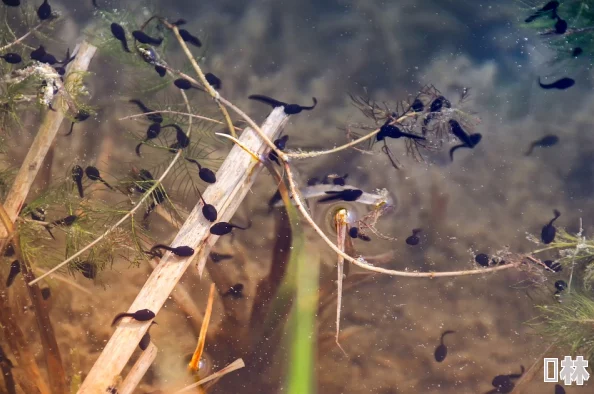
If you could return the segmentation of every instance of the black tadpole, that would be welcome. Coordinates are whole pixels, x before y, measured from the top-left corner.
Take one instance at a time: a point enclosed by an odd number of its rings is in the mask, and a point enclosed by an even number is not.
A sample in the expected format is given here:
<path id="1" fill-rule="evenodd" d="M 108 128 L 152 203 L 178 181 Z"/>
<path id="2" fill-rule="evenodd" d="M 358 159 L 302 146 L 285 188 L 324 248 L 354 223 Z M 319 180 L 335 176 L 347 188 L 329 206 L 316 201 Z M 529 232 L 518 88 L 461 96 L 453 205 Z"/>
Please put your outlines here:
<path id="1" fill-rule="evenodd" d="M 120 25 L 116 23 L 112 23 L 111 26 L 111 31 L 114 37 L 121 42 L 123 48 L 126 52 L 131 53 L 131 52 L 128 46 L 127 41 L 126 34 L 124 28 Z"/>
<path id="2" fill-rule="evenodd" d="M 456 150 L 460 148 L 469 148 L 471 149 L 478 145 L 482 138 L 482 135 L 478 133 L 472 134 L 468 134 L 464 131 L 459 123 L 455 119 L 450 119 L 449 122 L 450 129 L 452 134 L 458 138 L 462 143 L 451 148 L 449 153 L 450 155 L 451 161 L 453 161 L 453 155 Z"/>
<path id="3" fill-rule="evenodd" d="M 205 78 L 208 83 L 216 90 L 220 90 L 222 87 L 222 81 L 217 76 L 212 73 L 208 72 L 210 73 L 205 74 Z"/>
<path id="4" fill-rule="evenodd" d="M 142 309 L 132 313 L 126 312 L 117 314 L 111 324 L 113 326 L 121 319 L 125 317 L 130 317 L 135 320 L 143 322 L 151 320 L 155 317 L 155 313 L 148 309 Z"/>
<path id="5" fill-rule="evenodd" d="M 163 122 L 163 118 L 161 114 L 159 113 L 152 113 L 150 112 L 155 112 L 155 111 L 145 106 L 143 102 L 140 100 L 136 99 L 132 99 L 128 101 L 138 106 L 142 112 L 146 114 L 149 113 L 146 117 L 150 121 L 156 123 L 161 123 Z"/>
<path id="6" fill-rule="evenodd" d="M 201 47 L 202 45 L 201 41 L 196 37 L 189 33 L 187 30 L 183 29 L 179 29 L 179 33 L 183 40 L 197 47 Z"/>
<path id="7" fill-rule="evenodd" d="M 231 223 L 225 222 L 219 222 L 210 227 L 210 232 L 211 234 L 220 236 L 228 234 L 232 232 L 233 228 L 236 228 L 242 230 L 246 230 L 250 228 L 251 226 L 251 222 L 248 226 L 244 227 L 239 226 Z"/>
<path id="8" fill-rule="evenodd" d="M 171 127 L 175 129 L 176 131 L 176 138 L 177 142 L 176 147 L 179 148 L 185 148 L 189 146 L 190 142 L 190 140 L 186 133 L 179 126 L 175 124 L 170 124 L 162 126 L 162 128 L 166 128 Z"/>
<path id="9" fill-rule="evenodd" d="M 289 138 L 289 136 L 288 135 L 284 135 L 274 141 L 274 145 L 280 150 L 282 151 L 286 148 L 286 144 Z M 271 151 L 268 156 L 268 159 L 280 165 L 280 163 L 278 159 L 278 156 L 275 151 Z"/>
<path id="10" fill-rule="evenodd" d="M 440 362 L 444 361 L 447 355 L 447 348 L 444 343 L 444 337 L 445 335 L 455 333 L 455 331 L 450 330 L 444 331 L 441 336 L 440 343 L 436 348 L 434 353 L 435 361 Z"/>
<path id="11" fill-rule="evenodd" d="M 11 264 L 9 274 L 7 278 L 6 285 L 7 288 L 11 286 L 14 281 L 16 277 L 21 271 L 21 269 L 20 264 L 18 260 L 14 260 Z"/>
<path id="12" fill-rule="evenodd" d="M 210 252 L 209 254 L 209 258 L 214 262 L 212 263 L 218 263 L 225 260 L 232 259 L 233 257 L 233 255 L 229 254 L 222 254 L 214 252 Z"/>
<path id="13" fill-rule="evenodd" d="M 135 150 L 138 157 L 139 156 L 140 158 L 140 149 L 143 144 L 150 140 L 158 137 L 161 131 L 161 124 L 156 122 L 155 122 L 150 125 L 149 126 L 146 133 L 146 138 L 136 146 Z"/>
<path id="14" fill-rule="evenodd" d="M 199 162 L 195 159 L 189 158 L 186 157 L 185 159 L 190 162 L 196 164 L 199 170 L 199 176 L 201 180 L 207 183 L 212 184 L 216 183 L 216 176 L 214 172 L 208 168 L 206 167 L 201 166 Z"/>
<path id="15" fill-rule="evenodd" d="M 85 173 L 90 180 L 94 181 L 98 181 L 102 182 L 105 186 L 112 190 L 115 190 L 112 186 L 107 183 L 101 176 L 99 171 L 96 167 L 92 166 L 88 166 L 85 170 Z"/>
<path id="16" fill-rule="evenodd" d="M 78 190 L 79 195 L 82 199 L 84 196 L 84 194 L 82 182 L 84 172 L 81 166 L 75 165 L 72 169 L 72 178 L 76 185 Z"/>
<path id="17" fill-rule="evenodd" d="M 47 288 L 42 288 L 41 291 L 42 298 L 45 300 L 49 299 L 51 295 L 51 290 L 48 286 Z"/>
<path id="18" fill-rule="evenodd" d="M 417 234 L 418 234 L 423 230 L 419 229 L 413 229 L 412 231 L 412 235 L 407 238 L 405 242 L 409 245 L 412 246 L 416 246 L 420 241 L 420 239 Z"/>
<path id="19" fill-rule="evenodd" d="M 167 73 L 167 69 L 164 67 L 159 65 L 155 65 L 154 68 L 156 72 L 157 72 L 160 77 L 164 77 Z"/>
<path id="20" fill-rule="evenodd" d="M 157 324 L 157 323 L 153 321 L 147 330 L 148 331 L 144 334 L 139 343 L 139 348 L 144 351 L 145 350 L 147 349 L 150 344 L 151 340 L 151 337 L 149 331 L 152 326 L 152 325 Z"/>
<path id="21" fill-rule="evenodd" d="M 132 36 L 138 41 L 143 44 L 147 44 L 157 46 L 161 45 L 163 39 L 162 37 L 158 38 L 154 38 L 139 30 L 136 30 L 132 32 Z"/>
<path id="22" fill-rule="evenodd" d="M 90 113 L 82 108 L 74 117 L 74 121 L 72 123 L 71 121 L 71 126 L 69 132 L 64 136 L 69 136 L 73 131 L 74 124 L 82 122 L 86 120 L 90 117 Z"/>
<path id="23" fill-rule="evenodd" d="M 83 276 L 88 279 L 95 279 L 97 275 L 97 266 L 93 263 L 86 261 L 82 262 L 78 262 L 75 267 L 80 271 Z"/>
<path id="24" fill-rule="evenodd" d="M 490 260 L 488 255 L 484 253 L 480 253 L 475 256 L 475 262 L 481 266 L 484 267 L 488 267 L 489 265 Z"/>
<path id="25" fill-rule="evenodd" d="M 16 7 L 20 5 L 20 0 L 2 0 L 5 5 L 9 6 Z"/>
<path id="26" fill-rule="evenodd" d="M 325 193 L 331 195 L 318 200 L 319 204 L 320 203 L 328 202 L 337 200 L 348 201 L 355 201 L 361 197 L 364 191 L 357 189 L 345 189 L 341 191 L 326 191 Z"/>
<path id="27" fill-rule="evenodd" d="M 175 255 L 181 257 L 188 257 L 193 255 L 194 253 L 194 249 L 188 246 L 184 246 L 172 247 L 165 245 L 161 244 L 157 244 L 152 247 L 150 251 L 151 255 L 155 250 L 159 249 L 163 249 L 169 251 Z"/>
<path id="28" fill-rule="evenodd" d="M 543 227 L 541 231 L 541 239 L 544 244 L 549 244 L 554 241 L 554 240 L 556 233 L 556 229 L 553 224 L 556 219 L 561 215 L 559 211 L 555 209 L 553 212 L 554 212 L 554 217 L 549 223 L 544 226 Z"/>
<path id="29" fill-rule="evenodd" d="M 0 58 L 4 59 L 7 63 L 12 64 L 17 64 L 21 62 L 22 60 L 21 56 L 19 54 L 13 53 L 7 53 L 3 55 L 0 55 Z"/>
<path id="30" fill-rule="evenodd" d="M 48 2 L 48 0 L 44 0 L 44 1 L 38 9 L 37 14 L 40 20 L 45 20 L 49 19 L 52 15 L 51 7 Z"/>
<path id="31" fill-rule="evenodd" d="M 311 110 L 315 108 L 317 104 L 317 99 L 314 97 L 312 98 L 313 102 L 313 106 L 303 106 L 296 104 L 288 104 L 264 95 L 251 95 L 247 98 L 254 100 L 267 104 L 275 108 L 283 106 L 285 114 L 290 115 L 297 114 L 305 110 Z"/>
<path id="32" fill-rule="evenodd" d="M 192 85 L 192 83 L 188 80 L 183 78 L 179 78 L 175 80 L 174 81 L 174 85 L 178 88 L 182 90 L 188 90 L 192 88 L 196 88 L 196 87 Z"/>
<path id="33" fill-rule="evenodd" d="M 380 129 L 380 130 L 376 136 L 376 140 L 379 141 L 383 140 L 386 138 L 390 138 L 397 139 L 402 137 L 411 139 L 416 140 L 426 140 L 426 137 L 413 134 L 405 132 L 402 132 L 399 128 L 394 125 L 389 124 L 390 120 L 388 120 Z"/>

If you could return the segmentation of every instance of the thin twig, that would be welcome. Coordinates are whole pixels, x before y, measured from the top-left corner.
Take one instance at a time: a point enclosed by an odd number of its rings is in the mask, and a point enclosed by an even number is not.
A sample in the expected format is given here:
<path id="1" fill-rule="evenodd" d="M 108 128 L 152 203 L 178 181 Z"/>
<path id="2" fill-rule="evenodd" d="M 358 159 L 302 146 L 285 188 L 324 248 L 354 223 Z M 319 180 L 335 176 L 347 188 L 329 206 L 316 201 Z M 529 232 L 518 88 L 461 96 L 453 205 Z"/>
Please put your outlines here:
<path id="1" fill-rule="evenodd" d="M 177 26 L 170 25 L 179 43 L 193 67 L 195 71 L 198 75 L 203 85 L 206 87 L 207 91 L 216 102 L 226 121 L 230 133 L 235 139 L 237 136 L 235 130 L 228 112 L 221 104 L 218 99 L 219 98 L 219 94 L 210 84 L 207 80 L 204 74 L 199 66 L 190 50 L 183 39 L 179 33 L 179 30 Z"/>
<path id="2" fill-rule="evenodd" d="M 208 117 L 181 112 L 177 111 L 167 110 L 162 110 L 158 111 L 154 111 L 131 115 L 117 119 L 121 121 L 138 118 L 144 117 L 148 115 L 161 113 L 177 115 L 186 116 L 215 123 L 222 125 L 225 125 L 225 123 Z M 238 127 L 234 126 L 234 129 L 238 131 L 243 131 L 243 129 Z"/>
<path id="3" fill-rule="evenodd" d="M 0 47 L 0 52 L 2 52 L 11 47 L 19 43 L 25 39 L 46 22 L 44 20 L 30 30 L 25 34 L 16 40 L 2 47 Z"/>
<path id="4" fill-rule="evenodd" d="M 229 373 L 234 371 L 245 367 L 245 364 L 241 358 L 236 360 L 222 369 L 195 383 L 175 392 L 175 394 L 186 392 L 206 383 L 215 379 L 217 379 Z"/>

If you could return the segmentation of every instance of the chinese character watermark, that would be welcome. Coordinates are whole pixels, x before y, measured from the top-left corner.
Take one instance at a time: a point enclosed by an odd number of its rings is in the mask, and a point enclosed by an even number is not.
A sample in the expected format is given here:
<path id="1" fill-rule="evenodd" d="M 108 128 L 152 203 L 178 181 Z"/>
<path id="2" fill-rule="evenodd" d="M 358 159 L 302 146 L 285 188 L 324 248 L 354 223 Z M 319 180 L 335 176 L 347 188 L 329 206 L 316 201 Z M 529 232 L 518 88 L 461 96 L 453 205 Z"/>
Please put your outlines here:
<path id="1" fill-rule="evenodd" d="M 581 386 L 589 379 L 590 375 L 586 368 L 588 367 L 588 360 L 584 360 L 582 356 L 576 356 L 575 361 L 569 356 L 565 356 L 560 363 L 561 367 L 559 371 L 559 362 L 558 358 L 544 358 L 544 382 L 558 382 L 560 378 L 566 385 L 571 385 L 574 381 L 577 385 Z M 550 376 L 550 371 L 549 366 L 552 365 L 552 376 Z"/>

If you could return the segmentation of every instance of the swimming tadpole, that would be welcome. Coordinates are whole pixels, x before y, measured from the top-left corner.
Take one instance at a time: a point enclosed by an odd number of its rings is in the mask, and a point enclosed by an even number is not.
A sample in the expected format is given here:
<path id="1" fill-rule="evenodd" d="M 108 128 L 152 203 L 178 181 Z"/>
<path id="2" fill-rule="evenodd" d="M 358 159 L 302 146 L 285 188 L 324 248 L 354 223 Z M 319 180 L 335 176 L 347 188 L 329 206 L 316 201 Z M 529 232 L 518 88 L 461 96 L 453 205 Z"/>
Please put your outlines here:
<path id="1" fill-rule="evenodd" d="M 139 30 L 136 30 L 132 32 L 132 36 L 138 41 L 143 44 L 147 44 L 157 46 L 161 45 L 163 39 L 162 37 L 156 38 L 150 36 L 143 32 Z"/>
<path id="2" fill-rule="evenodd" d="M 151 320 L 155 317 L 155 313 L 148 309 L 142 309 L 132 313 L 126 312 L 117 314 L 113 320 L 111 325 L 114 326 L 121 319 L 125 317 L 130 317 L 135 320 L 142 322 Z"/>
<path id="3" fill-rule="evenodd" d="M 131 53 L 131 52 L 128 46 L 125 29 L 120 25 L 116 23 L 112 23 L 110 27 L 111 29 L 112 34 L 115 38 L 121 42 L 123 48 L 126 52 Z"/>
<path id="4" fill-rule="evenodd" d="M 225 235 L 231 233 L 234 228 L 236 228 L 242 230 L 246 230 L 250 228 L 251 224 L 245 227 L 243 227 L 227 222 L 219 222 L 211 226 L 209 230 L 211 234 L 220 236 Z"/>
<path id="5" fill-rule="evenodd" d="M 44 1 L 39 7 L 37 11 L 37 14 L 40 20 L 44 20 L 48 19 L 52 16 L 52 12 L 51 7 L 48 2 L 48 0 L 44 0 Z"/>
<path id="6" fill-rule="evenodd" d="M 17 64 L 21 62 L 22 60 L 21 56 L 19 54 L 15 53 L 7 53 L 5 54 L 0 56 L 3 60 L 10 64 Z"/>
<path id="7" fill-rule="evenodd" d="M 538 83 L 541 88 L 546 89 L 556 89 L 563 90 L 567 89 L 571 87 L 575 84 L 575 80 L 572 79 L 567 77 L 562 78 L 550 84 L 545 84 L 541 83 L 540 76 L 538 79 Z"/>
<path id="8" fill-rule="evenodd" d="M 20 263 L 18 260 L 14 260 L 11 264 L 9 274 L 7 278 L 6 285 L 7 288 L 11 286 L 13 283 L 18 274 L 21 272 L 21 268 Z"/>
<path id="9" fill-rule="evenodd" d="M 560 213 L 556 208 L 553 212 L 554 212 L 554 216 L 549 223 L 544 226 L 543 227 L 541 231 L 541 239 L 544 244 L 549 244 L 554 241 L 554 240 L 556 233 L 556 229 L 553 224 L 555 220 L 557 220 L 561 214 Z"/>
<path id="10" fill-rule="evenodd" d="M 447 355 L 447 348 L 444 343 L 444 336 L 450 334 L 455 333 L 455 331 L 450 330 L 446 330 L 448 331 L 443 332 L 440 339 L 440 343 L 436 348 L 434 353 L 434 357 L 437 362 L 443 362 L 445 359 Z"/>
<path id="11" fill-rule="evenodd" d="M 212 263 L 218 263 L 225 260 L 232 259 L 233 257 L 233 255 L 229 254 L 223 254 L 214 252 L 210 252 L 209 254 L 209 258 L 214 262 Z"/>
<path id="12" fill-rule="evenodd" d="M 84 172 L 81 166 L 75 165 L 72 169 L 71 173 L 73 181 L 74 181 L 77 187 L 79 195 L 82 199 L 84 196 L 83 187 L 82 183 L 83 175 Z"/>
<path id="13" fill-rule="evenodd" d="M 551 135 L 546 135 L 543 137 L 537 140 L 532 142 L 529 148 L 525 154 L 525 156 L 527 156 L 531 155 L 535 147 L 551 147 L 555 145 L 559 142 L 559 137 L 553 134 L 549 134 Z"/>
<path id="14" fill-rule="evenodd" d="M 20 4 L 20 0 L 2 0 L 5 5 L 14 7 L 18 7 Z"/>
<path id="15" fill-rule="evenodd" d="M 290 115 L 297 114 L 305 110 L 312 110 L 316 107 L 317 103 L 317 99 L 314 97 L 312 98 L 313 102 L 313 106 L 303 106 L 296 104 L 288 104 L 283 102 L 264 95 L 251 95 L 247 98 L 254 100 L 270 105 L 272 108 L 283 107 L 285 114 Z"/>
<path id="16" fill-rule="evenodd" d="M 140 157 L 141 156 L 140 151 L 142 145 L 148 141 L 154 139 L 158 137 L 161 131 L 161 124 L 156 122 L 149 125 L 149 126 L 147 130 L 145 139 L 138 144 L 135 149 L 136 154 Z"/>
<path id="17" fill-rule="evenodd" d="M 159 113 L 151 113 L 155 111 L 147 107 L 141 100 L 136 99 L 132 99 L 128 101 L 133 104 L 137 105 L 142 112 L 145 113 L 148 120 L 154 123 L 161 123 L 163 122 L 163 118 L 161 114 Z"/>
<path id="18" fill-rule="evenodd" d="M 284 135 L 274 141 L 274 146 L 275 144 L 276 148 L 283 152 L 286 147 L 286 144 L 289 138 L 289 136 L 288 135 Z M 276 164 L 280 165 L 279 159 L 277 153 L 274 151 L 270 151 L 269 156 L 268 154 L 268 159 L 275 162 Z"/>
<path id="19" fill-rule="evenodd" d="M 163 249 L 169 251 L 175 255 L 181 257 L 188 257 L 193 255 L 195 251 L 194 250 L 194 249 L 188 246 L 184 246 L 172 247 L 165 245 L 161 244 L 157 244 L 152 247 L 150 251 L 151 255 L 155 251 L 159 249 Z"/>
<path id="20" fill-rule="evenodd" d="M 449 124 L 451 133 L 459 139 L 462 143 L 451 148 L 449 153 L 450 155 L 451 161 L 453 161 L 453 155 L 456 150 L 460 148 L 468 148 L 472 149 L 478 145 L 482 138 L 482 135 L 478 133 L 472 134 L 468 134 L 464 131 L 459 123 L 455 119 L 450 119 Z"/>
<path id="21" fill-rule="evenodd" d="M 362 195 L 364 191 L 357 189 L 345 189 L 340 191 L 326 191 L 325 193 L 329 195 L 329 196 L 322 198 L 317 202 L 321 203 L 335 201 L 340 200 L 349 202 L 358 200 Z"/>
<path id="22" fill-rule="evenodd" d="M 188 32 L 187 30 L 183 29 L 179 29 L 179 33 L 183 40 L 197 47 L 201 47 L 202 45 L 201 41 L 195 36 Z"/>
<path id="23" fill-rule="evenodd" d="M 415 246 L 419 244 L 420 240 L 420 239 L 418 236 L 418 234 L 423 230 L 419 229 L 413 229 L 412 231 L 412 235 L 407 238 L 405 242 L 409 245 L 411 246 Z"/>
<path id="24" fill-rule="evenodd" d="M 201 165 L 200 164 L 197 160 L 190 158 L 185 157 L 185 159 L 190 162 L 196 164 L 199 170 L 199 176 L 201 180 L 207 183 L 212 184 L 216 183 L 216 175 L 213 171 L 208 168 Z"/>
<path id="25" fill-rule="evenodd" d="M 87 166 L 85 170 L 85 173 L 90 180 L 94 181 L 98 181 L 102 182 L 105 186 L 112 190 L 115 190 L 112 186 L 107 183 L 101 176 L 99 171 L 96 167 L 92 166 Z"/>

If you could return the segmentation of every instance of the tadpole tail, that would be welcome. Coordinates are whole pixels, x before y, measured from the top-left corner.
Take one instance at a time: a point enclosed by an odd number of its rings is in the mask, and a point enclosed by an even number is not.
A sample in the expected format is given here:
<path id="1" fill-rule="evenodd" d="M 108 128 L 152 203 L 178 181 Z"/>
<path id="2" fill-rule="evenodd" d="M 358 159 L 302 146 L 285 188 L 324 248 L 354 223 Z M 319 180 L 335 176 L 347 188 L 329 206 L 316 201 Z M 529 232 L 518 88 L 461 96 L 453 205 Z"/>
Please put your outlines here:
<path id="1" fill-rule="evenodd" d="M 123 40 L 121 41 L 123 49 L 127 52 L 130 53 L 132 53 L 129 48 L 128 45 L 127 40 Z"/>
<path id="2" fill-rule="evenodd" d="M 101 178 L 100 180 L 104 185 L 110 189 L 110 190 L 115 191 L 115 189 L 103 179 Z"/>
<path id="3" fill-rule="evenodd" d="M 45 228 L 52 238 L 53 239 L 55 240 L 55 238 L 53 234 L 50 229 L 50 228 L 49 224 L 48 226 L 45 226 Z"/>
<path id="4" fill-rule="evenodd" d="M 314 97 L 313 98 L 312 96 L 313 104 L 312 106 L 301 106 L 301 109 L 304 110 L 312 110 L 316 107 L 317 103 L 317 99 Z"/>
<path id="5" fill-rule="evenodd" d="M 116 315 L 112 322 L 111 326 L 114 326 L 118 321 L 124 317 L 130 317 L 134 315 L 131 313 L 124 312 Z"/>
<path id="6" fill-rule="evenodd" d="M 67 136 L 71 135 L 73 131 L 73 127 L 75 123 L 76 122 L 72 122 L 70 128 L 69 132 L 66 134 L 64 135 Z"/>
<path id="7" fill-rule="evenodd" d="M 336 200 L 340 200 L 342 198 L 338 195 L 332 195 L 325 197 L 317 201 L 319 203 L 329 202 L 332 201 Z"/>
<path id="8" fill-rule="evenodd" d="M 77 187 L 79 195 L 82 199 L 84 196 L 84 194 L 82 182 L 76 182 Z"/>
<path id="9" fill-rule="evenodd" d="M 534 149 L 535 145 L 533 143 L 527 151 L 526 150 L 525 156 L 530 156 L 532 153 Z"/>
<path id="10" fill-rule="evenodd" d="M 460 148 L 464 148 L 468 146 L 465 144 L 459 144 L 461 145 L 457 145 L 451 148 L 449 152 L 452 163 L 453 161 L 453 155 L 456 150 Z"/>
<path id="11" fill-rule="evenodd" d="M 136 146 L 135 151 L 138 157 L 141 157 L 141 155 L 140 151 L 141 147 L 144 143 L 145 142 L 142 142 L 140 143 Z"/>

